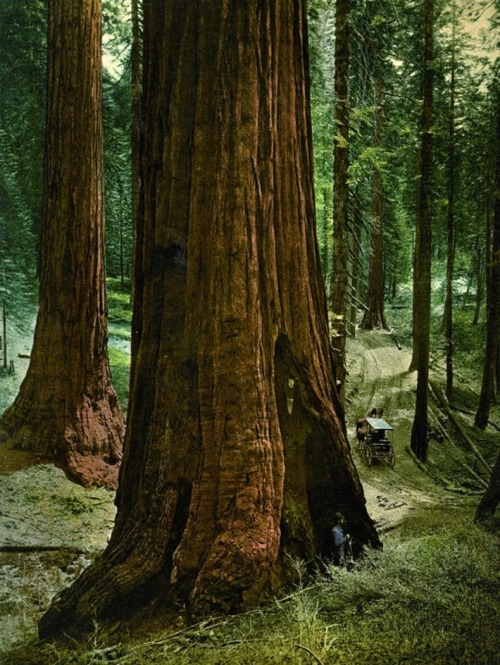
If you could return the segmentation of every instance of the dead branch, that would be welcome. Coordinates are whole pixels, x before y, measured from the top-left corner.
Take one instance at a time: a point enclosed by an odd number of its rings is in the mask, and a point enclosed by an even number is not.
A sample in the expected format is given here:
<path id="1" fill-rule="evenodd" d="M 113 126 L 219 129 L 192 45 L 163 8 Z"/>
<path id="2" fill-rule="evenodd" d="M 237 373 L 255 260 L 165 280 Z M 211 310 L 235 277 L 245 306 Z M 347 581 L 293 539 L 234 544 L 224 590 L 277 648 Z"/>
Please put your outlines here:
<path id="1" fill-rule="evenodd" d="M 35 545 L 2 545 L 0 548 L 0 553 L 21 553 L 44 552 L 65 552 L 77 554 L 87 554 L 88 552 L 79 548 L 66 546 Z"/>
<path id="2" fill-rule="evenodd" d="M 488 487 L 488 483 L 482 478 L 465 462 L 460 458 L 462 451 L 458 447 L 453 440 L 448 434 L 443 426 L 442 426 L 437 417 L 433 412 L 432 409 L 428 409 L 435 420 L 436 425 L 452 447 L 457 452 L 458 456 L 457 461 L 482 487 L 486 489 Z"/>
<path id="3" fill-rule="evenodd" d="M 304 650 L 305 651 L 313 658 L 314 658 L 316 662 L 320 665 L 323 665 L 322 662 L 318 656 L 310 649 L 309 648 L 299 644 L 295 644 L 295 648 Z"/>
<path id="4" fill-rule="evenodd" d="M 414 452 L 413 452 L 409 446 L 405 446 L 405 450 L 407 453 L 418 467 L 421 470 L 425 473 L 436 482 L 441 485 L 445 486 L 445 484 L 439 477 L 432 473 L 426 465 L 418 459 Z"/>

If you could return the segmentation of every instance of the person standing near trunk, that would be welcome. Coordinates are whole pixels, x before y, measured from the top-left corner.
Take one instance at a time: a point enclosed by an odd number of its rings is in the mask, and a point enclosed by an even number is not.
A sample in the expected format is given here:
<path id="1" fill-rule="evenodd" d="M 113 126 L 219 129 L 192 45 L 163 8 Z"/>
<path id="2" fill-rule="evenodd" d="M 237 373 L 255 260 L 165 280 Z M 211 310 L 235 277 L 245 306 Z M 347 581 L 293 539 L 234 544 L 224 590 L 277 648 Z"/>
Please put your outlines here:
<path id="1" fill-rule="evenodd" d="M 345 559 L 346 542 L 347 540 L 345 532 L 345 521 L 341 514 L 337 514 L 335 517 L 334 525 L 332 529 L 334 552 L 334 561 L 335 565 L 344 565 Z"/>

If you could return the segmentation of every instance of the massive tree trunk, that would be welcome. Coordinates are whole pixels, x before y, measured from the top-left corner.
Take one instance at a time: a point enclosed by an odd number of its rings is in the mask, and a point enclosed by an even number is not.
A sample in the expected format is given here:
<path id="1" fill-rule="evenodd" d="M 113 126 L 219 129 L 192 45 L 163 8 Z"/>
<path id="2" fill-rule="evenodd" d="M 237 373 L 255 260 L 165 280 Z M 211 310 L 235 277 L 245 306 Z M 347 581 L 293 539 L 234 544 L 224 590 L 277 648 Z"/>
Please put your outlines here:
<path id="1" fill-rule="evenodd" d="M 496 179 L 492 242 L 488 265 L 487 282 L 487 311 L 485 356 L 481 391 L 478 407 L 475 418 L 475 425 L 481 429 L 486 428 L 489 417 L 490 406 L 494 403 L 496 395 L 496 380 L 500 349 L 500 201 L 500 111 L 497 105 L 495 152 L 496 156 Z"/>
<path id="2" fill-rule="evenodd" d="M 348 216 L 349 194 L 348 176 L 349 156 L 348 146 L 349 136 L 349 22 L 350 0 L 336 0 L 335 29 L 335 74 L 334 81 L 335 103 L 334 173 L 333 194 L 333 252 L 331 298 L 333 319 L 332 324 L 332 335 L 335 372 L 339 387 L 339 394 L 343 405 L 345 397 L 346 367 L 347 304 L 349 281 L 349 248 L 348 233 L 349 227 Z"/>
<path id="3" fill-rule="evenodd" d="M 194 613 L 215 610 L 234 611 L 258 600 L 263 589 L 282 582 L 288 553 L 309 558 L 332 553 L 331 530 L 334 511 L 344 512 L 358 552 L 365 543 L 379 544 L 349 450 L 334 380 L 325 298 L 315 234 L 306 28 L 304 3 L 272 0 L 238 3 L 201 0 L 197 3 L 149 1 L 144 4 L 144 133 L 141 146 L 142 182 L 139 223 L 130 410 L 117 502 L 118 513 L 110 544 L 100 559 L 56 601 L 40 623 L 40 634 L 45 636 L 141 600 L 144 594 L 177 595 Z"/>
<path id="4" fill-rule="evenodd" d="M 55 458 L 63 464 L 73 478 L 84 484 L 116 486 L 124 424 L 111 381 L 107 351 L 107 329 L 103 237 L 101 89 L 101 0 L 53 0 L 49 3 L 48 62 L 48 96 L 45 167 L 44 220 L 41 241 L 41 266 L 38 316 L 30 364 L 16 400 L 4 414 L 2 424 L 9 434 L 9 441 L 17 447 Z"/>
<path id="5" fill-rule="evenodd" d="M 433 0 L 424 0 L 424 61 L 423 104 L 421 126 L 420 196 L 416 235 L 413 286 L 413 353 L 411 368 L 416 368 L 418 373 L 415 413 L 411 436 L 411 448 L 420 461 L 426 461 L 428 444 L 427 438 L 428 424 L 428 387 L 430 340 L 431 255 L 432 185 L 432 127 L 433 105 L 433 47 L 434 13 Z"/>
<path id="6" fill-rule="evenodd" d="M 384 200 L 383 180 L 380 168 L 376 168 L 374 173 L 373 194 L 373 215 L 370 242 L 370 253 L 367 309 L 362 320 L 361 328 L 368 330 L 376 328 L 388 329 L 384 312 L 384 253 L 383 230 Z M 376 101 L 374 147 L 380 149 L 382 142 L 382 136 L 384 120 L 384 95 L 383 82 L 379 75 L 375 83 Z"/>

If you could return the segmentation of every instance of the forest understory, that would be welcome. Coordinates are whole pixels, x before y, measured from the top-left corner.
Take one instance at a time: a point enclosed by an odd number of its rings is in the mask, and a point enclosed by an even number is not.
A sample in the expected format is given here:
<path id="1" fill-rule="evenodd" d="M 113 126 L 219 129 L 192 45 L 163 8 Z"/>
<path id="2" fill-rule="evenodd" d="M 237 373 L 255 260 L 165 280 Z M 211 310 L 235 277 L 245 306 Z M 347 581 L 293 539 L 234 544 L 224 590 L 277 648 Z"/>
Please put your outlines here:
<path id="1" fill-rule="evenodd" d="M 7 663 L 213 663 L 381 663 L 497 663 L 500 656 L 500 638 L 497 625 L 500 578 L 497 565 L 498 521 L 488 530 L 472 522 L 486 479 L 478 453 L 492 465 L 500 444 L 498 405 L 491 410 L 491 425 L 482 433 L 472 427 L 478 387 L 474 373 L 462 367 L 451 409 L 438 399 L 442 369 L 437 361 L 431 374 L 430 429 L 432 434 L 427 465 L 418 465 L 408 452 L 415 399 L 416 373 L 408 373 L 411 352 L 393 333 L 360 331 L 348 343 L 349 378 L 347 424 L 354 459 L 361 477 L 370 514 L 375 521 L 385 547 L 382 552 L 369 554 L 349 570 L 335 568 L 328 562 L 322 562 L 316 580 L 306 578 L 283 599 L 272 598 L 257 611 L 234 617 L 213 617 L 193 626 L 185 625 L 182 607 L 177 614 L 151 606 L 131 622 L 98 625 L 85 643 L 37 643 L 37 621 L 58 591 L 68 585 L 104 547 L 111 531 L 114 515 L 113 494 L 101 488 L 88 490 L 69 481 L 61 470 L 27 453 L 0 448 L 0 661 Z M 378 461 L 369 467 L 358 455 L 354 422 L 373 407 L 384 408 L 384 416 L 394 428 L 395 465 L 393 469 Z M 2 375 L 1 409 L 14 397 L 24 369 L 19 358 L 15 375 Z M 26 351 L 28 327 L 10 336 L 17 355 Z M 110 344 L 126 354 L 123 340 L 112 335 Z M 295 562 L 301 579 L 302 563 Z"/>

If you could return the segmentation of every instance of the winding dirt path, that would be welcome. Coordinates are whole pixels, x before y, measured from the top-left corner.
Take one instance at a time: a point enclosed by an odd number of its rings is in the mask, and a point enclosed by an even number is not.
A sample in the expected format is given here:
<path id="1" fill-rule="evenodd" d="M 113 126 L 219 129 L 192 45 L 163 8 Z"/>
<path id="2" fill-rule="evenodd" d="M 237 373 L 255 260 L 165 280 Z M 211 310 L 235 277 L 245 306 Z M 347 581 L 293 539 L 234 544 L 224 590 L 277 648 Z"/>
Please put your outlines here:
<path id="1" fill-rule="evenodd" d="M 379 532 L 393 538 L 396 528 L 398 540 L 404 537 L 405 531 L 413 533 L 419 529 L 439 528 L 443 510 L 448 514 L 456 510 L 471 510 L 477 501 L 476 497 L 460 497 L 444 488 L 419 469 L 405 449 L 409 445 L 414 412 L 416 381 L 416 372 L 408 373 L 412 353 L 406 348 L 399 349 L 391 334 L 380 331 L 357 331 L 356 338 L 348 342 L 348 363 L 349 379 L 353 388 L 347 391 L 347 419 L 348 433 L 355 462 L 363 484 L 369 512 L 376 523 Z M 393 444 L 396 454 L 396 463 L 393 469 L 377 460 L 369 467 L 360 457 L 355 435 L 355 424 L 358 417 L 365 416 L 374 407 L 384 409 L 384 418 L 394 427 Z M 435 520 L 428 518 L 434 513 Z"/>

